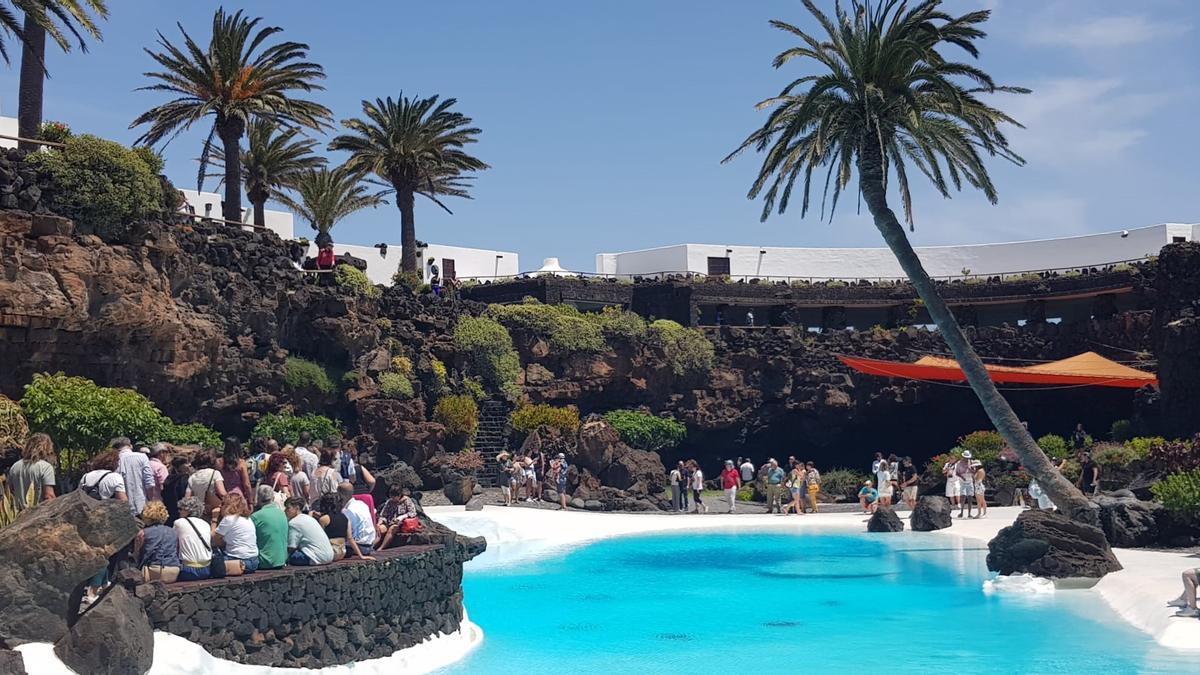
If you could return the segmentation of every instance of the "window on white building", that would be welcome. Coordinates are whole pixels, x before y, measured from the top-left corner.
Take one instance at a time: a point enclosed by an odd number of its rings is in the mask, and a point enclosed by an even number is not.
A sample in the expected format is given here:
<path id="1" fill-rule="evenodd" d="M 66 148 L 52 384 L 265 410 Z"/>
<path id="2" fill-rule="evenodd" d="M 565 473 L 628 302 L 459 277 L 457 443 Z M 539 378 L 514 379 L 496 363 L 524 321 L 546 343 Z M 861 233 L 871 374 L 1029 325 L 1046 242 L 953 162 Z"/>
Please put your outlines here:
<path id="1" fill-rule="evenodd" d="M 712 276 L 729 276 L 731 272 L 730 257 L 710 257 L 707 258 L 707 275 Z"/>

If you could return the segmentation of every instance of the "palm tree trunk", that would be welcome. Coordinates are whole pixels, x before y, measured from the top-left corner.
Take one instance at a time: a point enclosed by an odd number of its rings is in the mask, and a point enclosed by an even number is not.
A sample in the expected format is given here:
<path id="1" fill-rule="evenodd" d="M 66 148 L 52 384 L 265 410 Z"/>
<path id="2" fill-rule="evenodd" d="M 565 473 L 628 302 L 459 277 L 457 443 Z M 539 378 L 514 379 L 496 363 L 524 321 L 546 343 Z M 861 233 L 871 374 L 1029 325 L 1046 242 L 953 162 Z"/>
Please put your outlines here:
<path id="1" fill-rule="evenodd" d="M 1098 525 L 1098 512 L 1078 489 L 1065 479 L 1040 448 L 995 386 L 980 359 L 973 349 L 918 258 L 894 213 L 887 205 L 883 165 L 879 146 L 869 140 L 858 158 L 859 177 L 863 197 L 878 229 L 920 297 L 993 424 L 1010 448 L 1016 452 L 1024 467 L 1063 512 L 1074 520 Z"/>
<path id="2" fill-rule="evenodd" d="M 228 221 L 243 222 L 241 203 L 242 194 L 240 144 L 240 139 L 244 131 L 244 125 L 240 119 L 229 119 L 218 122 L 218 133 L 222 141 L 224 154 L 224 196 L 222 212 L 222 218 Z"/>
<path id="3" fill-rule="evenodd" d="M 418 273 L 418 266 L 416 245 L 414 204 L 415 198 L 414 192 L 410 189 L 397 189 L 397 205 L 401 214 L 401 241 L 402 249 L 401 272 L 407 272 Z"/>
<path id="4" fill-rule="evenodd" d="M 23 27 L 23 45 L 19 84 L 18 117 L 18 137 L 37 139 L 42 121 L 45 62 L 44 64 L 46 33 L 45 28 L 37 23 L 30 15 L 26 14 Z M 40 147 L 36 144 L 21 141 L 17 148 L 26 151 L 34 151 Z"/>

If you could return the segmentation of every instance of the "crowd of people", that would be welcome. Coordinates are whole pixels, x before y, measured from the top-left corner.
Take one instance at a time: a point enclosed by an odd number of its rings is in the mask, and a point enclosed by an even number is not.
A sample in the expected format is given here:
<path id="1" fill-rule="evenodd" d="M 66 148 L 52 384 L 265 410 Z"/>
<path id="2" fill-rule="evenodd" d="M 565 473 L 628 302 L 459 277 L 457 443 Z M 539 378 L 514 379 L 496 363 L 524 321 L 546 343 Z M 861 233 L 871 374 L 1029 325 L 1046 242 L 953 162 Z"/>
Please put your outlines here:
<path id="1" fill-rule="evenodd" d="M 794 456 L 788 458 L 786 471 L 774 457 L 758 467 L 747 457 L 726 460 L 717 480 L 726 500 L 728 513 L 735 513 L 739 492 L 744 485 L 759 484 L 766 495 L 768 511 L 780 514 L 818 512 L 817 497 L 820 491 L 820 473 L 811 462 L 799 461 Z M 702 499 L 705 486 L 705 475 L 698 462 L 693 459 L 679 462 L 669 473 L 668 479 L 673 510 L 680 512 L 707 513 L 709 509 Z M 689 508 L 689 495 L 692 503 Z"/>
<path id="2" fill-rule="evenodd" d="M 524 502 L 539 502 L 543 500 L 543 493 L 547 485 L 557 493 L 560 511 L 567 508 L 567 485 L 570 468 L 564 453 L 559 453 L 548 462 L 540 449 L 535 449 L 526 454 L 511 455 L 507 452 L 502 452 L 497 455 L 499 478 L 505 506 L 510 506 L 514 503 L 522 500 L 520 490 L 524 489 Z"/>
<path id="3" fill-rule="evenodd" d="M 76 488 L 96 499 L 126 503 L 141 527 L 133 542 L 90 582 L 88 598 L 94 597 L 115 569 L 138 567 L 146 580 L 174 582 L 250 574 L 261 569 L 329 564 L 345 558 L 370 559 L 373 552 L 397 545 L 421 529 L 416 502 L 407 488 L 392 487 L 386 502 L 377 509 L 371 494 L 375 481 L 369 470 L 357 462 L 354 448 L 337 438 L 316 441 L 305 431 L 295 445 L 280 445 L 272 439 L 255 439 L 248 454 L 236 439 L 227 439 L 223 450 L 203 449 L 184 455 L 163 442 L 136 449 L 129 438 L 119 437 L 90 461 Z M 29 436 L 20 459 L 8 471 L 8 484 L 18 509 L 56 498 L 55 447 L 49 435 L 38 433 Z"/>

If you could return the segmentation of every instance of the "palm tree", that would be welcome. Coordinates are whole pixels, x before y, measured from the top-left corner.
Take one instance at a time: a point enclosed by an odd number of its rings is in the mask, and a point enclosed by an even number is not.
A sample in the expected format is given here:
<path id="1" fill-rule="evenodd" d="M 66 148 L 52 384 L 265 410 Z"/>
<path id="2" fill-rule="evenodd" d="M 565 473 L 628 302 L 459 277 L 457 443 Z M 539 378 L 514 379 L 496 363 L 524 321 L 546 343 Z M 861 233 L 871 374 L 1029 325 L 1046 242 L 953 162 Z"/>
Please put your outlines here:
<path id="1" fill-rule="evenodd" d="M 480 129 L 471 127 L 472 119 L 451 110 L 457 99 L 449 98 L 439 103 L 438 96 L 420 99 L 401 96 L 396 101 L 391 98 L 361 102 L 364 118 L 344 119 L 342 123 L 350 133 L 339 135 L 330 143 L 330 150 L 345 150 L 352 154 L 346 165 L 367 173 L 373 173 L 392 186 L 401 215 L 402 271 L 416 273 L 417 265 L 414 207 L 415 195 L 424 195 L 449 213 L 449 209 L 438 199 L 438 195 L 470 198 L 468 189 L 471 177 L 463 174 L 487 169 L 488 165 L 464 151 L 464 146 L 476 142 Z"/>
<path id="2" fill-rule="evenodd" d="M 87 45 L 82 32 L 97 40 L 101 39 L 101 34 L 89 11 L 94 12 L 99 19 L 107 19 L 108 13 L 104 0 L 30 0 L 17 4 L 25 10 L 23 26 L 15 31 L 23 43 L 20 73 L 18 105 L 18 137 L 37 138 L 42 120 L 44 80 L 47 74 L 45 66 L 45 46 L 48 33 L 63 52 L 71 51 L 72 45 L 64 30 L 73 36 L 82 51 L 87 52 Z M 0 24 L 11 31 L 16 18 L 5 8 L 0 8 Z M 31 151 L 37 148 L 37 144 L 20 142 L 18 148 Z M 8 55 L 0 41 L 0 52 L 7 63 Z"/>
<path id="3" fill-rule="evenodd" d="M 261 227 L 265 225 L 265 204 L 268 199 L 281 197 L 283 188 L 291 187 L 305 170 L 318 168 L 325 165 L 327 159 L 312 153 L 318 141 L 300 136 L 301 130 L 295 127 L 282 129 L 270 120 L 256 119 L 250 124 L 247 134 L 247 149 L 241 151 L 243 181 L 247 196 L 253 207 L 255 225 Z M 213 147 L 211 164 L 224 168 L 224 152 L 219 148 Z"/>
<path id="4" fill-rule="evenodd" d="M 955 18 L 939 10 L 940 0 L 925 0 L 912 6 L 898 0 L 851 0 L 848 12 L 836 1 L 833 21 L 816 8 L 812 0 L 802 0 L 825 34 L 821 40 L 790 24 L 775 20 L 771 24 L 799 38 L 800 44 L 776 56 L 775 68 L 799 58 L 815 70 L 786 85 L 781 94 L 758 105 L 773 110 L 763 126 L 751 134 L 726 162 L 747 148 L 766 153 L 748 197 L 764 197 L 763 221 L 775 210 L 783 214 L 798 180 L 803 187 L 802 215 L 808 211 L 810 186 L 814 170 L 824 169 L 824 196 L 832 189 L 829 215 L 857 169 L 859 191 L 877 227 L 919 295 L 995 427 L 1056 504 L 1075 519 L 1096 522 L 1087 498 L 1055 469 L 997 389 L 919 260 L 886 197 L 892 172 L 907 223 L 913 224 L 908 171 L 915 166 L 945 198 L 965 181 L 995 203 L 998 196 L 981 155 L 997 156 L 1019 165 L 1025 163 L 1009 147 L 1000 125 L 1020 126 L 1005 113 L 982 102 L 980 95 L 998 92 L 1029 93 L 1027 89 L 998 86 L 988 74 L 974 66 L 949 60 L 942 50 L 956 47 L 977 58 L 977 41 L 987 35 L 978 27 L 990 17 L 989 11 L 974 11 Z"/>
<path id="5" fill-rule="evenodd" d="M 296 196 L 288 193 L 281 194 L 275 197 L 312 226 L 318 233 L 316 241 L 319 246 L 332 241 L 329 231 L 341 219 L 357 211 L 387 203 L 381 193 L 371 193 L 363 174 L 344 165 L 330 169 L 323 167 L 306 169 L 299 172 L 290 186 Z"/>
<path id="6" fill-rule="evenodd" d="M 257 28 L 262 18 L 248 19 L 239 11 L 229 16 L 220 8 L 213 17 L 212 34 L 207 49 L 198 45 L 180 24 L 185 49 L 180 49 L 159 33 L 158 43 L 162 51 L 145 50 L 164 70 L 144 74 L 156 82 L 139 90 L 160 91 L 179 96 L 142 114 L 129 126 L 150 125 L 137 142 L 152 145 L 173 137 L 201 119 L 212 115 L 214 121 L 201 153 L 198 188 L 202 186 L 215 135 L 220 139 L 225 159 L 223 219 L 242 223 L 241 200 L 242 174 L 240 141 L 252 119 L 262 119 L 287 127 L 296 126 L 320 130 L 332 119 L 329 109 L 315 102 L 290 96 L 295 92 L 310 92 L 323 89 L 317 82 L 325 77 L 322 66 L 307 61 L 307 44 L 288 41 L 266 46 L 267 39 L 283 30 L 278 27 Z"/>

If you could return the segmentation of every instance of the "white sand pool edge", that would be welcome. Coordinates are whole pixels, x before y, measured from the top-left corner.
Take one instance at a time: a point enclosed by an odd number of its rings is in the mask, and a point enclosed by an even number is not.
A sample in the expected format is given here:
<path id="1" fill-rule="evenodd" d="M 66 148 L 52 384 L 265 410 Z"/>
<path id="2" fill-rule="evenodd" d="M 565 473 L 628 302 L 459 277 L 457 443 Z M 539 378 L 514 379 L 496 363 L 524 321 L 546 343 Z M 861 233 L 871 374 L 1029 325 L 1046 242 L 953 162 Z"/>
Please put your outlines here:
<path id="1" fill-rule="evenodd" d="M 465 535 L 484 536 L 491 543 L 520 543 L 512 558 L 495 561 L 498 565 L 611 537 L 639 534 L 712 530 L 759 531 L 780 531 L 831 530 L 865 532 L 865 517 L 856 513 L 809 514 L 802 516 L 704 514 L 695 515 L 598 513 L 489 506 L 480 511 L 469 512 L 460 507 L 426 508 L 430 516 Z M 1189 554 L 1116 548 L 1115 553 L 1125 569 L 1108 575 L 1091 589 L 1064 592 L 1097 594 L 1111 609 L 1115 615 L 1144 632 L 1164 647 L 1188 651 L 1200 649 L 1200 620 L 1176 618 L 1165 603 L 1178 595 L 1181 589 L 1180 572 L 1189 567 L 1200 567 L 1200 559 Z M 1021 508 L 989 508 L 989 518 L 974 520 L 954 520 L 953 527 L 933 533 L 985 543 L 1014 521 Z"/>

